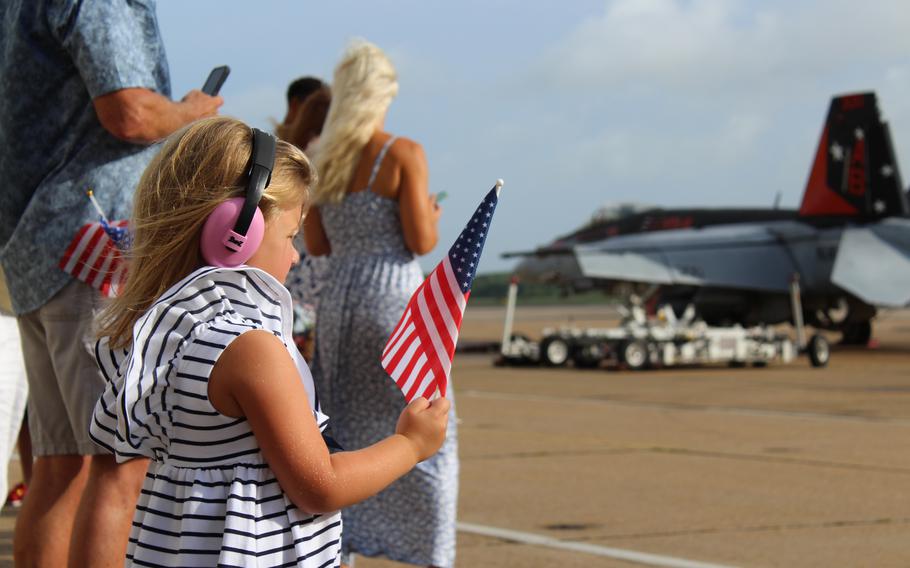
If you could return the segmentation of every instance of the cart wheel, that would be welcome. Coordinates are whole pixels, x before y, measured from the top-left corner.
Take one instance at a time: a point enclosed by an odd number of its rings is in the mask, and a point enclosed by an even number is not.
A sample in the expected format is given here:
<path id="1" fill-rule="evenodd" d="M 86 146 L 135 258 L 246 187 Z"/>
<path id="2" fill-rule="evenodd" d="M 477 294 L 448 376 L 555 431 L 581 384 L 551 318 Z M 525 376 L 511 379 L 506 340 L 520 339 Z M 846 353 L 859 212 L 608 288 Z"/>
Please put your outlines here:
<path id="1" fill-rule="evenodd" d="M 540 350 L 542 361 L 549 366 L 564 366 L 569 360 L 570 349 L 567 341 L 561 337 L 557 336 L 552 336 L 544 339 L 541 345 Z"/>
<path id="2" fill-rule="evenodd" d="M 830 359 L 830 346 L 828 342 L 823 336 L 816 334 L 810 340 L 807 348 L 810 362 L 813 367 L 823 367 L 827 365 Z"/>
<path id="3" fill-rule="evenodd" d="M 620 354 L 622 362 L 631 370 L 640 370 L 645 368 L 648 360 L 648 351 L 646 345 L 640 341 L 631 341 L 621 346 Z"/>

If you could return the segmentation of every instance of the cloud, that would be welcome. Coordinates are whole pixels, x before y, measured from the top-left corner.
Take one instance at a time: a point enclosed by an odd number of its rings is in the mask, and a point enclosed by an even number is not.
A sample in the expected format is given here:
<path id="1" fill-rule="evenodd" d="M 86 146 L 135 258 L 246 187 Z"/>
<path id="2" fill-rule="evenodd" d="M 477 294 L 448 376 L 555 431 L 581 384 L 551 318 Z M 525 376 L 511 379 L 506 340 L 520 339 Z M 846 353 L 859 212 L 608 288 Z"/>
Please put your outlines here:
<path id="1" fill-rule="evenodd" d="M 905 60 L 910 48 L 910 12 L 901 1 L 881 0 L 859 4 L 844 0 L 753 3 L 739 0 L 617 0 L 605 3 L 601 12 L 583 20 L 545 49 L 521 80 L 526 91 L 551 100 L 537 116 L 555 127 L 547 135 L 560 143 L 554 165 L 564 178 L 575 180 L 579 186 L 595 183 L 619 193 L 615 200 L 635 196 L 664 203 L 730 205 L 765 204 L 781 189 L 789 204 L 799 199 L 830 97 L 841 92 L 877 90 L 885 117 L 890 118 L 897 151 L 910 146 L 910 69 Z M 522 99 L 520 86 L 513 89 L 516 98 Z"/>
<path id="2" fill-rule="evenodd" d="M 889 60 L 902 61 L 910 49 L 910 37 L 905 33 L 910 23 L 910 12 L 899 0 L 884 0 L 859 3 L 847 0 L 820 2 L 765 3 L 758 6 L 739 0 L 617 0 L 606 4 L 603 14 L 586 20 L 561 42 L 549 49 L 543 58 L 539 70 L 555 79 L 555 84 L 617 88 L 633 91 L 659 88 L 692 91 L 716 89 L 746 91 L 767 86 L 770 79 L 780 86 L 797 83 L 859 65 L 879 65 Z"/>

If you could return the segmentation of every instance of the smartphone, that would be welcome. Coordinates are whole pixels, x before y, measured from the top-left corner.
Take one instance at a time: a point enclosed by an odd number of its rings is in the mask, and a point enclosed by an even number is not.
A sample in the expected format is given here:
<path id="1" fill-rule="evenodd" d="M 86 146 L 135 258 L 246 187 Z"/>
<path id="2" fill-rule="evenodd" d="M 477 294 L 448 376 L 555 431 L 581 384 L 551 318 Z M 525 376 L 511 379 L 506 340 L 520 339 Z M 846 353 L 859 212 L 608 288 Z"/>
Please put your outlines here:
<path id="1" fill-rule="evenodd" d="M 211 71 L 202 89 L 202 92 L 210 96 L 215 96 L 219 94 L 220 89 L 231 71 L 228 65 L 224 65 L 215 68 Z"/>
<path id="2" fill-rule="evenodd" d="M 442 191 L 436 194 L 436 202 L 437 204 L 443 201 L 447 196 L 448 195 L 446 191 Z"/>

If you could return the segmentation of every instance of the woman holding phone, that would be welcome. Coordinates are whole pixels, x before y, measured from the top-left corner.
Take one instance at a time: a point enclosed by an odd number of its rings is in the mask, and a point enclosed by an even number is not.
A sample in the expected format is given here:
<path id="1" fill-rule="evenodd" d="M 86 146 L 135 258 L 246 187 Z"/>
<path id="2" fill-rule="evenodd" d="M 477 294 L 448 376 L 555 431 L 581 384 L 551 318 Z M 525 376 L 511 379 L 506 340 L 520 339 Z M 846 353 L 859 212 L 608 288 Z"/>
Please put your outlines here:
<path id="1" fill-rule="evenodd" d="M 315 158 L 320 179 L 303 227 L 308 252 L 314 255 L 328 255 L 328 268 L 317 309 L 314 376 L 323 406 L 332 418 L 333 437 L 346 451 L 364 447 L 392 433 L 405 401 L 402 393 L 380 365 L 381 352 L 412 295 L 424 278 L 415 257 L 430 252 L 437 244 L 437 226 L 441 211 L 434 196 L 428 192 L 428 167 L 422 146 L 413 140 L 392 135 L 384 129 L 385 114 L 398 89 L 396 70 L 382 51 L 368 42 L 357 42 L 349 48 L 335 69 L 331 104 Z M 427 566 L 452 567 L 455 553 L 455 513 L 458 477 L 457 443 L 453 402 L 446 440 L 440 452 L 378 495 L 344 511 L 343 552 L 385 556 L 393 560 Z"/>

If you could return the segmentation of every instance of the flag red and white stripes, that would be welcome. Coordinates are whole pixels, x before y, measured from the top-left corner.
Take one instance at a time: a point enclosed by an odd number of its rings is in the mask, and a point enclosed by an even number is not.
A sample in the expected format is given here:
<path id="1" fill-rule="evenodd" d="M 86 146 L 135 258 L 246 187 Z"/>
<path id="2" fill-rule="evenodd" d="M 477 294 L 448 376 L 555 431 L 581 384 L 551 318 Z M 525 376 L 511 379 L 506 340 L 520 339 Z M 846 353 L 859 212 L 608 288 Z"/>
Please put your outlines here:
<path id="1" fill-rule="evenodd" d="M 468 224 L 447 254 L 412 296 L 402 317 L 392 333 L 382 353 L 381 364 L 403 392 L 408 402 L 419 396 L 429 398 L 446 395 L 453 358 L 464 311 L 470 294 L 470 290 L 489 227 L 498 199 L 499 182 L 478 207 Z"/>
<path id="2" fill-rule="evenodd" d="M 78 231 L 65 252 L 58 266 L 76 278 L 92 286 L 108 297 L 114 296 L 125 280 L 126 273 L 123 253 L 110 237 L 101 222 L 94 222 L 83 225 Z M 110 223 L 111 227 L 125 229 L 128 222 L 124 220 Z"/>
<path id="3" fill-rule="evenodd" d="M 440 396 L 445 396 L 453 358 L 463 314 L 469 293 L 462 293 L 456 280 L 448 256 L 436 268 L 415 293 L 406 311 L 387 344 L 382 357 L 382 365 L 401 389 L 408 401 L 420 396 L 431 398 L 438 389 Z"/>

